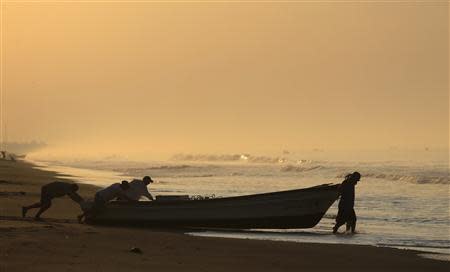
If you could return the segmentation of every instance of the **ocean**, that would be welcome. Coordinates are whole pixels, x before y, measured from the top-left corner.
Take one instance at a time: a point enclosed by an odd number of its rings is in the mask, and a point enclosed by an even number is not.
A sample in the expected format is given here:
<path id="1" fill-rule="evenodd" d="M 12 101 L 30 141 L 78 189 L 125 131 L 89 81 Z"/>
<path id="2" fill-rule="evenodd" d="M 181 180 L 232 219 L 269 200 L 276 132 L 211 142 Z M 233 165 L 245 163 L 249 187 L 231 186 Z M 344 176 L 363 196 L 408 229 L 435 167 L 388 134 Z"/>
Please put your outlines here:
<path id="1" fill-rule="evenodd" d="M 153 195 L 180 195 L 220 197 L 243 195 L 302 188 L 328 183 L 340 183 L 346 174 L 355 171 L 361 172 L 362 177 L 356 188 L 355 209 L 358 217 L 357 234 L 331 235 L 337 209 L 337 202 L 332 206 L 318 225 L 312 229 L 203 231 L 195 232 L 190 235 L 300 242 L 357 244 L 420 250 L 428 257 L 450 260 L 450 220 L 449 203 L 450 195 L 449 166 L 448 161 L 414 161 L 410 160 L 384 161 L 347 161 L 316 159 L 301 159 L 289 154 L 281 156 L 254 156 L 247 154 L 214 155 L 190 154 L 179 154 L 166 161 L 143 162 L 117 159 L 56 161 L 38 162 L 41 166 L 74 177 L 82 182 L 101 186 L 105 186 L 124 179 L 140 178 L 149 174 L 156 182 L 150 185 L 150 190 Z M 344 233 L 345 225 L 339 230 Z"/>

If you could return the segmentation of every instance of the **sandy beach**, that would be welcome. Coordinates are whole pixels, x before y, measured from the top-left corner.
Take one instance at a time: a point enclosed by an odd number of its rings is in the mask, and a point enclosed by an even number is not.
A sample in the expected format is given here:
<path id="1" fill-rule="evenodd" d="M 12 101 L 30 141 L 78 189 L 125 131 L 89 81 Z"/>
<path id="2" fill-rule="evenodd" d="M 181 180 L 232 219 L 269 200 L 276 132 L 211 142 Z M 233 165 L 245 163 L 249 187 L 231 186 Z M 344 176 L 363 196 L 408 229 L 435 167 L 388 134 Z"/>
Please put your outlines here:
<path id="1" fill-rule="evenodd" d="M 417 252 L 406 250 L 365 246 L 314 244 L 198 237 L 185 235 L 183 230 L 146 229 L 90 226 L 77 224 L 75 218 L 80 211 L 78 206 L 67 197 L 54 200 L 52 208 L 43 215 L 44 220 L 40 222 L 31 219 L 36 211 L 30 211 L 27 218 L 22 219 L 20 215 L 20 207 L 38 201 L 41 184 L 57 180 L 55 172 L 34 169 L 30 163 L 18 162 L 0 161 L 0 242 L 1 246 L 0 271 L 171 271 L 335 271 L 449 271 L 449 262 L 426 259 L 419 257 Z M 81 184 L 79 192 L 84 197 L 92 197 L 97 188 L 93 186 Z M 129 252 L 134 246 L 142 251 L 138 253 Z"/>

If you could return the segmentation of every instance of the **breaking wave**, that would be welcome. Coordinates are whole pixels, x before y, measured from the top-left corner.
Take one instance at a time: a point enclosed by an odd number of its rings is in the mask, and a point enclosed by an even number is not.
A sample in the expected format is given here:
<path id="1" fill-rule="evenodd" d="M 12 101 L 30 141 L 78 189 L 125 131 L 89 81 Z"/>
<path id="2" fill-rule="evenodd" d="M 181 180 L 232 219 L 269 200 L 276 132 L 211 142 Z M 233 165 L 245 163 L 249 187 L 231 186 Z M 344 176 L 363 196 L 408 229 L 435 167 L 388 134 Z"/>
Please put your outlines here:
<path id="1" fill-rule="evenodd" d="M 137 171 L 156 170 L 176 170 L 189 168 L 194 166 L 186 165 L 160 165 L 156 166 L 141 167 L 129 168 L 124 168 L 126 169 L 120 168 L 116 168 L 112 170 L 120 172 L 125 170 L 128 171 Z"/>
<path id="2" fill-rule="evenodd" d="M 320 165 L 310 166 L 304 166 L 290 165 L 286 165 L 281 168 L 281 171 L 286 172 L 306 172 L 310 171 L 317 170 L 324 168 L 324 167 Z"/>
<path id="3" fill-rule="evenodd" d="M 406 182 L 418 184 L 450 184 L 448 175 L 429 175 L 431 176 L 425 175 L 404 175 L 400 174 L 380 173 L 368 172 L 370 173 L 360 173 L 364 178 L 368 178 L 381 179 L 402 182 Z M 348 173 L 344 173 L 337 176 L 337 178 L 344 178 Z"/>
<path id="4" fill-rule="evenodd" d="M 448 176 L 424 176 L 402 175 L 392 174 L 374 173 L 369 173 L 364 175 L 367 177 L 385 179 L 396 181 L 402 181 L 415 183 L 420 184 L 450 184 Z"/>
<path id="5" fill-rule="evenodd" d="M 273 164 L 284 163 L 288 162 L 288 159 L 281 157 L 257 156 L 252 155 L 248 154 L 176 154 L 170 159 L 176 161 L 186 161 L 209 162 L 237 162 L 262 163 Z"/>
<path id="6" fill-rule="evenodd" d="M 121 168 L 116 168 L 112 169 L 113 171 L 118 172 L 124 173 L 128 175 L 135 175 L 150 172 L 161 170 L 162 171 L 168 170 L 169 171 L 173 171 L 182 170 L 180 171 L 190 168 L 195 168 L 195 166 L 192 166 L 183 164 L 181 165 L 161 165 L 153 166 L 141 167 Z"/>
<path id="7" fill-rule="evenodd" d="M 180 161 L 215 161 L 224 162 L 233 161 L 237 161 L 241 160 L 241 156 L 245 156 L 244 155 L 236 154 L 225 154 L 221 155 L 203 154 L 174 154 L 176 155 L 172 156 L 171 160 Z"/>

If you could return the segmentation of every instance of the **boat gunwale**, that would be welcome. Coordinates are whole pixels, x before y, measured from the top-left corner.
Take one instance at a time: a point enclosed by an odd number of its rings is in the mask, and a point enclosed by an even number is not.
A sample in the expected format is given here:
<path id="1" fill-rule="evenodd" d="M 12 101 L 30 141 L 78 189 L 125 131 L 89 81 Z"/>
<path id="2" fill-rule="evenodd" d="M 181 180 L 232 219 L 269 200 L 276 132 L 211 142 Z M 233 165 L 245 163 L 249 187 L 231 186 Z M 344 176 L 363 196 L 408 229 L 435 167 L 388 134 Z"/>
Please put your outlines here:
<path id="1" fill-rule="evenodd" d="M 297 192 L 306 193 L 313 191 L 320 191 L 337 190 L 340 185 L 331 183 L 329 184 L 324 184 L 306 188 L 289 190 L 280 191 L 263 193 L 247 195 L 224 197 L 193 200 L 192 199 L 186 200 L 180 200 L 158 201 L 139 201 L 135 202 L 123 201 L 112 201 L 107 204 L 108 207 L 118 207 L 129 206 L 133 207 L 150 206 L 156 206 L 165 205 L 169 206 L 174 205 L 180 205 L 188 203 L 192 204 L 195 203 L 209 203 L 213 202 L 242 200 L 263 197 L 286 194 Z"/>

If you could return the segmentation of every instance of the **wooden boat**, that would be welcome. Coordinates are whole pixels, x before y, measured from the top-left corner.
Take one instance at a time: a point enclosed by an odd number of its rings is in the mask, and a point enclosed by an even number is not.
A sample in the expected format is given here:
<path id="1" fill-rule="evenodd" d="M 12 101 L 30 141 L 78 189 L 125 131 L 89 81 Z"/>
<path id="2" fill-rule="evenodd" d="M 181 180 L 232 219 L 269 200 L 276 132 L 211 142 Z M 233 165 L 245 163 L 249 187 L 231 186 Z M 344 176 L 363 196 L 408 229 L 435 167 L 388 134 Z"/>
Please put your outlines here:
<path id="1" fill-rule="evenodd" d="M 233 228 L 257 229 L 278 228 L 311 228 L 315 226 L 338 197 L 338 185 L 325 184 L 318 186 L 302 189 L 242 196 L 196 200 L 189 199 L 168 201 L 156 201 L 132 203 L 115 201 L 109 203 L 103 212 L 92 218 L 87 218 L 87 223 L 102 224 L 120 224 L 140 226 L 175 227 Z"/>

